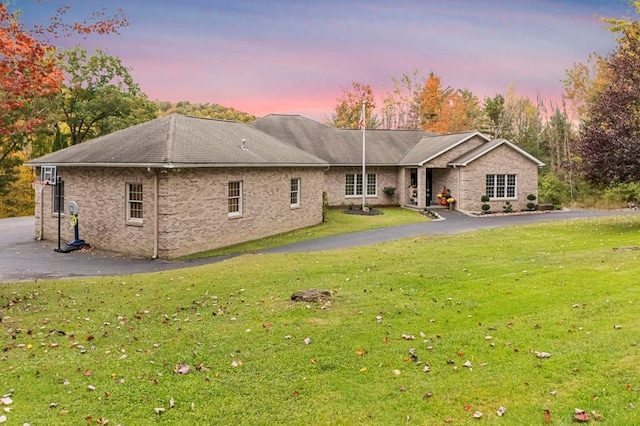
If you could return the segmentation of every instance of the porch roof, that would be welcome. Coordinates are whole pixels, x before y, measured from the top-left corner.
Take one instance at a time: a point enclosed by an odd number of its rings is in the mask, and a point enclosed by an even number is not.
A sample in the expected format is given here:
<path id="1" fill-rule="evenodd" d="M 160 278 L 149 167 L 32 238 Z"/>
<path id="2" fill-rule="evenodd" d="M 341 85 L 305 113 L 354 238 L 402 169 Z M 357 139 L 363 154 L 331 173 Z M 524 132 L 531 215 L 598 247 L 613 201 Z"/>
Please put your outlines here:
<path id="1" fill-rule="evenodd" d="M 399 165 L 404 166 L 423 166 L 430 161 L 434 159 L 474 137 L 478 136 L 489 142 L 489 138 L 477 131 L 437 136 L 424 137 L 400 160 Z"/>

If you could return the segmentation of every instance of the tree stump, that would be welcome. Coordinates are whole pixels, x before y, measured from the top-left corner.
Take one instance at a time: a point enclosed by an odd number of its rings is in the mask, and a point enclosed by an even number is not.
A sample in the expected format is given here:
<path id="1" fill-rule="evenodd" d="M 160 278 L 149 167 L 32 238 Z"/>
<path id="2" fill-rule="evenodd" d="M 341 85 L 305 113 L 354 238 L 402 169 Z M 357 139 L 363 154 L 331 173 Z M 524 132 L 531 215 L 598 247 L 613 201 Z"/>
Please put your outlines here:
<path id="1" fill-rule="evenodd" d="M 308 302 L 325 302 L 331 299 L 332 295 L 330 291 L 326 290 L 314 289 L 310 289 L 304 290 L 297 291 L 291 295 L 291 301 Z"/>

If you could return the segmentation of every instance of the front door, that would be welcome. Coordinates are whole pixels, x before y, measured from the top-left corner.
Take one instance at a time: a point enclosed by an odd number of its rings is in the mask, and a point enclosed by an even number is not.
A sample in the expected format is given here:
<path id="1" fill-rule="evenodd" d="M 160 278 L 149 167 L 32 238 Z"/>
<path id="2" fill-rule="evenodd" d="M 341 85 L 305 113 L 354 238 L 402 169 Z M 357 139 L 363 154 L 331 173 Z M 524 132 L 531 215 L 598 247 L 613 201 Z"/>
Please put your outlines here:
<path id="1" fill-rule="evenodd" d="M 426 172 L 425 186 L 425 190 L 426 206 L 430 206 L 431 204 L 433 191 L 432 190 L 433 178 L 432 173 L 432 169 L 428 168 L 424 171 Z"/>

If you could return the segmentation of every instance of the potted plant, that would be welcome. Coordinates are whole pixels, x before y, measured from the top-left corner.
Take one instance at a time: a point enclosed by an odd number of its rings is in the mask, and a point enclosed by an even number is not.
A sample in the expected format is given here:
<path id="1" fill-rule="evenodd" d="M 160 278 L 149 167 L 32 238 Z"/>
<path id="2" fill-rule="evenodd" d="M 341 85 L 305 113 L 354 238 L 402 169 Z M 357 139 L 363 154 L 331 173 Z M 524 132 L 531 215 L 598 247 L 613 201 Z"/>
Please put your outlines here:
<path id="1" fill-rule="evenodd" d="M 451 204 L 453 204 L 448 202 L 449 199 L 452 199 L 454 203 L 455 201 L 451 195 L 451 192 L 445 187 L 447 186 L 443 186 L 443 190 L 442 192 L 437 194 L 437 198 L 439 199 L 439 204 L 442 206 L 446 206 Z"/>
<path id="2" fill-rule="evenodd" d="M 490 204 L 489 206 L 488 202 L 490 199 L 490 197 L 486 195 L 482 195 L 481 200 L 483 203 L 481 207 L 483 212 L 486 213 L 488 213 L 490 209 Z"/>

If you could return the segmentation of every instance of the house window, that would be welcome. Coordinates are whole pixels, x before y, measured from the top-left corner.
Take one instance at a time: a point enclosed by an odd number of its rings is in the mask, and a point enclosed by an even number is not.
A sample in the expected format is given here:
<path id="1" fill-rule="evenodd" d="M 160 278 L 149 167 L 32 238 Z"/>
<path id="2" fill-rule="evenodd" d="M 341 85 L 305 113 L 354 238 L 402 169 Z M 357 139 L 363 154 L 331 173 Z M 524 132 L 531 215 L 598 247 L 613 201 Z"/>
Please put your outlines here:
<path id="1" fill-rule="evenodd" d="M 233 181 L 228 183 L 228 216 L 240 216 L 242 213 L 242 181 Z"/>
<path id="2" fill-rule="evenodd" d="M 362 195 L 362 174 L 347 174 L 345 181 L 345 196 L 355 196 Z M 377 174 L 367 174 L 367 184 L 366 186 L 367 196 L 377 196 Z"/>
<path id="3" fill-rule="evenodd" d="M 58 205 L 60 208 L 60 212 L 62 215 L 65 211 L 64 188 L 64 181 L 60 180 L 56 184 L 52 186 L 53 213 L 58 213 Z"/>
<path id="4" fill-rule="evenodd" d="M 143 222 L 143 187 L 142 183 L 127 183 L 127 221 L 138 222 Z"/>
<path id="5" fill-rule="evenodd" d="M 494 175 L 486 175 L 486 195 L 493 199 L 495 198 L 500 199 L 516 199 L 516 184 L 517 182 L 516 175 L 496 174 Z"/>
<path id="6" fill-rule="evenodd" d="M 299 178 L 293 178 L 295 179 L 291 179 L 290 186 L 290 206 L 293 207 L 300 207 L 300 187 L 301 179 Z"/>
<path id="7" fill-rule="evenodd" d="M 372 196 L 376 196 L 377 194 L 377 178 L 376 174 L 367 174 L 367 195 Z"/>

